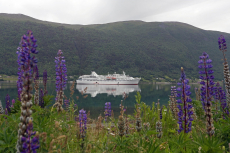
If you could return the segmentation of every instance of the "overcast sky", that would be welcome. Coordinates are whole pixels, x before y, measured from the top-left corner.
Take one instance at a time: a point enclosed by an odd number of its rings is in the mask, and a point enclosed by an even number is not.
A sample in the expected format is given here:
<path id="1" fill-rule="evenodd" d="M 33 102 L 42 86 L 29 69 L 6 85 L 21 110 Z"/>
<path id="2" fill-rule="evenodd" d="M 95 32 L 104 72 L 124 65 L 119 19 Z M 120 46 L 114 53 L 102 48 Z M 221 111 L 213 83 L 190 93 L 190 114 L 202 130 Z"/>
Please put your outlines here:
<path id="1" fill-rule="evenodd" d="M 136 20 L 140 20 L 148 22 L 163 21 L 175 21 L 187 23 L 206 30 L 212 30 L 230 33 L 230 0 L 0 0 L 0 13 L 24 14 L 37 19 L 54 22 L 72 24 L 81 24 L 85 25 L 90 24 L 101 24 L 119 21 Z"/>

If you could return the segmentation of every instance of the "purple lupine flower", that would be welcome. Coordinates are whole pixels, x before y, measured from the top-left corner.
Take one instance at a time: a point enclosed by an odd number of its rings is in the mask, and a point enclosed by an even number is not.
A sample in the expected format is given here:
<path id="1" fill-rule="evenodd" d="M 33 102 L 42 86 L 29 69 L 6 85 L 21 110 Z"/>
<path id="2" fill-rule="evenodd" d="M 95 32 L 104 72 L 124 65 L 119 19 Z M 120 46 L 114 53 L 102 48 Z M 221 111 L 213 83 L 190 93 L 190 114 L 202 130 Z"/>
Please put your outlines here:
<path id="1" fill-rule="evenodd" d="M 200 79 L 202 79 L 203 80 L 199 83 L 202 85 L 201 90 L 201 99 L 204 110 L 206 105 L 211 105 L 211 99 L 214 94 L 214 89 L 213 85 L 215 84 L 213 80 L 214 78 L 213 74 L 213 70 L 209 70 L 211 69 L 208 67 L 212 67 L 212 63 L 211 65 L 212 60 L 208 59 L 209 58 L 208 54 L 204 52 L 200 58 L 201 59 L 197 62 L 200 64 L 199 67 L 200 69 L 204 69 L 204 72 L 203 70 L 199 71 L 199 74 L 201 74 Z M 204 76 L 202 75 L 203 73 L 204 75 Z"/>
<path id="2" fill-rule="evenodd" d="M 30 74 L 29 79 L 32 77 L 32 68 L 37 64 L 37 60 L 34 55 L 32 58 L 31 53 L 36 54 L 39 52 L 36 49 L 37 45 L 36 44 L 36 40 L 33 36 L 33 35 L 32 31 L 29 31 L 27 32 L 28 36 L 24 35 L 24 37 L 23 35 L 19 44 L 22 46 L 17 48 L 18 60 L 17 58 L 18 66 L 18 79 L 17 83 L 18 93 L 18 98 L 21 102 L 21 98 L 20 96 L 22 91 L 23 85 L 23 74 L 28 72 Z"/>
<path id="3" fill-rule="evenodd" d="M 79 112 L 79 116 L 80 128 L 80 134 L 82 139 L 84 139 L 86 133 L 87 127 L 86 123 L 87 125 L 87 115 L 85 110 L 83 109 L 82 108 Z"/>
<path id="4" fill-rule="evenodd" d="M 160 120 L 162 120 L 162 113 L 163 107 L 161 107 L 160 112 Z"/>
<path id="5" fill-rule="evenodd" d="M 218 39 L 219 48 L 222 52 L 223 51 L 227 49 L 226 42 L 226 41 L 223 35 L 221 35 Z"/>
<path id="6" fill-rule="evenodd" d="M 204 111 L 205 110 L 207 122 L 207 132 L 210 136 L 214 134 L 213 120 L 212 117 L 211 106 L 211 102 L 212 96 L 215 96 L 214 89 L 213 85 L 215 84 L 213 80 L 214 78 L 213 74 L 213 70 L 210 70 L 211 67 L 212 69 L 212 63 L 211 65 L 212 60 L 210 59 L 208 54 L 204 52 L 200 58 L 201 59 L 197 62 L 201 65 L 197 66 L 201 69 L 205 69 L 200 71 L 199 70 L 199 74 L 201 74 L 200 79 L 202 79 L 203 80 L 199 83 L 202 85 L 201 90 L 201 99 L 203 107 Z M 203 75 L 204 73 L 204 77 Z"/>
<path id="7" fill-rule="evenodd" d="M 63 54 L 61 50 L 59 50 L 57 55 L 59 56 L 55 57 L 55 61 L 56 65 L 55 67 L 56 73 L 56 91 L 64 90 L 66 86 L 67 78 L 67 71 L 65 63 L 64 56 L 61 55 Z"/>
<path id="8" fill-rule="evenodd" d="M 15 103 L 15 100 L 13 98 L 11 108 L 13 108 Z"/>
<path id="9" fill-rule="evenodd" d="M 230 78 L 229 69 L 229 68 L 225 52 L 227 51 L 226 41 L 223 35 L 222 35 L 218 38 L 219 50 L 223 53 L 224 61 L 224 80 L 225 84 L 226 96 L 226 100 L 229 105 L 230 102 L 230 81 L 229 76 Z M 230 108 L 230 105 L 229 106 Z"/>
<path id="10" fill-rule="evenodd" d="M 106 118 L 111 116 L 111 102 L 106 102 L 105 105 L 105 121 L 108 119 Z"/>
<path id="11" fill-rule="evenodd" d="M 47 85 L 47 72 L 48 71 L 44 70 L 43 75 L 43 81 L 44 91 L 44 95 L 46 95 L 48 93 L 46 83 Z"/>
<path id="12" fill-rule="evenodd" d="M 26 135 L 25 137 L 21 137 L 22 146 L 22 150 L 21 153 L 36 153 L 36 150 L 39 149 L 40 145 L 39 147 L 39 137 L 38 133 L 34 132 L 33 131 L 33 127 L 32 120 L 30 119 L 28 124 L 27 126 Z M 33 135 L 33 139 L 32 137 Z"/>
<path id="13" fill-rule="evenodd" d="M 39 106 L 42 108 L 46 107 L 44 105 L 44 98 L 43 100 L 44 95 L 42 89 L 40 90 L 39 99 Z"/>
<path id="14" fill-rule="evenodd" d="M 181 68 L 181 76 L 180 81 L 182 82 L 177 84 L 182 87 L 180 88 L 179 86 L 177 89 L 178 92 L 176 96 L 180 98 L 177 101 L 178 105 L 177 106 L 179 110 L 178 115 L 178 119 L 179 129 L 178 131 L 179 133 L 184 130 L 184 133 L 187 133 L 192 130 L 191 129 L 193 119 L 192 117 L 193 113 L 192 108 L 192 103 L 191 105 L 192 100 L 190 97 L 191 92 L 188 90 L 190 90 L 190 86 L 188 85 L 189 81 L 190 80 L 186 79 L 186 74 L 185 76 L 184 70 L 185 69 Z"/>
<path id="15" fill-rule="evenodd" d="M 220 102 L 223 113 L 223 117 L 225 120 L 225 116 L 229 116 L 228 106 L 226 102 L 226 95 L 224 91 L 218 82 L 216 83 L 215 92 L 215 99 L 219 101 Z"/>
<path id="16" fill-rule="evenodd" d="M 65 90 L 67 81 L 67 71 L 65 63 L 64 56 L 62 56 L 62 52 L 63 51 L 59 50 L 57 56 L 56 58 L 55 56 L 55 60 L 56 66 L 55 64 L 56 76 L 56 92 L 57 92 L 55 100 L 56 101 L 54 105 L 55 106 L 57 106 L 57 111 L 59 112 L 63 110 L 62 106 L 63 104 L 63 90 Z"/>
<path id="17" fill-rule="evenodd" d="M 32 31 L 28 30 L 30 31 L 27 32 L 28 36 L 24 35 L 22 38 L 20 43 L 21 47 L 19 48 L 20 50 L 20 61 L 21 67 L 23 70 L 23 72 L 29 72 L 30 76 L 32 73 L 32 68 L 37 64 L 37 60 L 34 55 L 32 58 L 31 53 L 36 54 L 39 52 L 36 49 L 37 46 L 36 43 L 37 40 L 34 37 Z"/>
<path id="18" fill-rule="evenodd" d="M 57 106 L 57 111 L 59 112 L 63 110 L 62 106 L 63 104 L 63 90 L 65 90 L 67 79 L 67 71 L 65 63 L 64 56 L 62 56 L 62 52 L 63 51 L 59 50 L 57 56 L 56 58 L 55 56 L 55 60 L 56 66 L 55 64 L 56 76 L 56 90 L 57 94 L 55 99 L 56 103 L 53 105 L 57 105 L 58 107 Z"/>
<path id="19" fill-rule="evenodd" d="M 32 112 L 31 108 L 32 104 L 32 97 L 31 93 L 32 87 L 32 72 L 33 68 L 37 63 L 37 59 L 30 53 L 37 54 L 38 52 L 36 49 L 37 45 L 36 44 L 36 40 L 33 35 L 32 31 L 29 30 L 27 33 L 27 37 L 26 35 L 22 36 L 20 43 L 20 47 L 18 53 L 20 57 L 18 59 L 20 62 L 20 72 L 23 82 L 23 88 L 24 92 L 21 92 L 20 96 L 22 105 L 21 109 L 22 113 L 21 113 L 19 126 L 18 135 L 18 139 L 16 147 L 17 151 L 18 152 L 22 152 L 23 148 L 22 142 L 21 141 L 21 137 L 25 137 L 26 135 L 25 131 L 26 131 L 30 116 L 31 116 Z"/>
<path id="20" fill-rule="evenodd" d="M 11 108 L 10 101 L 10 96 L 7 94 L 5 98 L 6 106 L 6 108 L 7 110 L 9 114 L 11 111 L 10 106 Z"/>

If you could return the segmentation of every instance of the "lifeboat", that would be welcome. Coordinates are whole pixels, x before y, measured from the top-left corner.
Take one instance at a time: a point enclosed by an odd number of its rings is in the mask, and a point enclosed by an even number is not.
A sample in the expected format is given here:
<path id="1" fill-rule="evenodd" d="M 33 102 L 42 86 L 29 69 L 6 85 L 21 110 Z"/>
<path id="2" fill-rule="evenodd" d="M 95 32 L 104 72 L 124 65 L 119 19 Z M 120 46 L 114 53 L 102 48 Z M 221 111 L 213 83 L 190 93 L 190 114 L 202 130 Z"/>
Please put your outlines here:
<path id="1" fill-rule="evenodd" d="M 116 80 L 116 78 L 114 77 L 112 77 L 112 80 Z"/>
<path id="2" fill-rule="evenodd" d="M 110 80 L 112 78 L 110 77 L 106 77 L 107 80 Z"/>

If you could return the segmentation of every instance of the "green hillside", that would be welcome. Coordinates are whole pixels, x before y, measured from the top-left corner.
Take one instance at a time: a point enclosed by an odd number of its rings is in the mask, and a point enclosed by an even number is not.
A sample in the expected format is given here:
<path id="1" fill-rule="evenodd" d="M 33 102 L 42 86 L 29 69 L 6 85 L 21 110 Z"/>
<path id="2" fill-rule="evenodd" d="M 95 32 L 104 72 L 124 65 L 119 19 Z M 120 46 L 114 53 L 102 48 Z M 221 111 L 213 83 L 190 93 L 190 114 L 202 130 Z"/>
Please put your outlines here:
<path id="1" fill-rule="evenodd" d="M 123 70 L 128 74 L 132 76 L 144 77 L 145 79 L 150 80 L 153 78 L 169 76 L 171 78 L 178 79 L 180 76 L 180 67 L 184 67 L 186 74 L 188 78 L 198 78 L 198 63 L 199 57 L 205 50 L 213 61 L 213 68 L 215 77 L 219 80 L 223 79 L 222 53 L 218 49 L 217 39 L 222 33 L 225 37 L 228 45 L 230 45 L 230 34 L 214 31 L 208 31 L 200 29 L 184 23 L 174 22 L 154 22 L 128 21 L 105 24 L 91 25 L 72 25 L 48 22 L 34 19 L 30 17 L 19 14 L 0 14 L 0 74 L 17 75 L 17 57 L 16 50 L 21 37 L 28 29 L 32 30 L 37 41 L 39 53 L 37 56 L 39 61 L 38 66 L 40 73 L 47 69 L 49 75 L 54 75 L 55 68 L 54 58 L 60 48 L 62 50 L 66 60 L 68 75 L 77 75 L 88 74 L 92 71 L 96 71 L 99 74 L 104 74 L 116 72 L 121 74 Z M 230 53 L 227 52 L 227 57 L 230 57 Z"/>

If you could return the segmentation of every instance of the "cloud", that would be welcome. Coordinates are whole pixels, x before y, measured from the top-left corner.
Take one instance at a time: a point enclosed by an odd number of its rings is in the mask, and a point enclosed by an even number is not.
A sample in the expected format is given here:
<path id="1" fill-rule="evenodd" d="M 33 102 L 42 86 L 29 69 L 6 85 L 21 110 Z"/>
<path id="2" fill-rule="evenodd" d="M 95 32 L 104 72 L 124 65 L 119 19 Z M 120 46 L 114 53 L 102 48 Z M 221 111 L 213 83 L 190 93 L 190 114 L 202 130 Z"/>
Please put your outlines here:
<path id="1" fill-rule="evenodd" d="M 229 24 L 230 26 L 230 21 L 227 20 L 230 13 L 228 6 L 230 6 L 230 0 L 218 0 L 220 1 L 212 0 L 161 0 L 163 1 L 155 0 L 32 0 L 34 1 L 28 0 L 0 0 L 0 9 L 1 13 L 18 13 L 27 15 L 37 19 L 48 21 L 71 24 L 100 24 L 119 21 L 136 20 L 141 20 L 149 22 L 160 21 L 175 21 L 187 23 L 203 29 L 212 30 L 222 31 L 230 33 Z"/>

